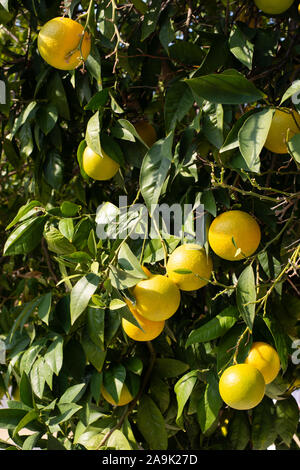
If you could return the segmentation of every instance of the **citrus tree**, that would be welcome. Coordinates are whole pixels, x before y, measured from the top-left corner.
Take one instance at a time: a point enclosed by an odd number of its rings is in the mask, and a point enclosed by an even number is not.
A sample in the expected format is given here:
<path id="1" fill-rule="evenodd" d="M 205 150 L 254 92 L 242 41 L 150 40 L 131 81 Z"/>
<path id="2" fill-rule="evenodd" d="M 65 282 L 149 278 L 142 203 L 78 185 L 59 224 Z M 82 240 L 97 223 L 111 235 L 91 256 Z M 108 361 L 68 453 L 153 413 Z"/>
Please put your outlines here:
<path id="1" fill-rule="evenodd" d="M 1 273 L 0 277 L 1 391 L 7 403 L 0 410 L 0 427 L 9 430 L 10 442 L 0 442 L 2 448 L 66 450 L 136 449 L 173 450 L 235 449 L 293 449 L 298 447 L 299 408 L 293 392 L 299 387 L 300 376 L 298 347 L 300 310 L 298 273 L 299 265 L 299 193 L 300 135 L 299 25 L 298 4 L 294 1 L 242 0 L 132 0 L 76 0 L 60 2 L 52 0 L 0 0 L 0 112 L 1 120 L 0 205 Z"/>

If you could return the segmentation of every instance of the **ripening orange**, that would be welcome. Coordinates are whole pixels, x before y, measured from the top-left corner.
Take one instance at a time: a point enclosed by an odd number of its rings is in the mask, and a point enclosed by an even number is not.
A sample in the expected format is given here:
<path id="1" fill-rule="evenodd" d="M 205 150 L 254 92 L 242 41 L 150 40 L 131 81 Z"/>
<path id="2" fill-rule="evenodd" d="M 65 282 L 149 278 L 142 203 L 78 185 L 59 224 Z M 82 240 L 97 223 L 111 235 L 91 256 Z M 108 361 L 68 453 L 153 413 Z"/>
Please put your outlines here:
<path id="1" fill-rule="evenodd" d="M 86 32 L 81 24 L 67 17 L 57 17 L 50 20 L 43 25 L 38 35 L 38 49 L 43 59 L 50 65 L 58 69 L 65 70 L 73 70 L 83 63 L 87 58 L 90 52 L 91 46 L 91 40 L 90 35 Z"/>

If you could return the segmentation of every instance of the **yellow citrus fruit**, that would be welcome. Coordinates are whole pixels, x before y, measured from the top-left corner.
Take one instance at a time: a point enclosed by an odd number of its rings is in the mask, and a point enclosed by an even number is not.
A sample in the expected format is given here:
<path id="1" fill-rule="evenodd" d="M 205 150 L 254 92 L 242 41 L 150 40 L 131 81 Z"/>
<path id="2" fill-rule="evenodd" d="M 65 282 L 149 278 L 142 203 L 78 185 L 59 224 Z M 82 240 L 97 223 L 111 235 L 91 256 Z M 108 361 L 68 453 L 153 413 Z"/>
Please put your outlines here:
<path id="1" fill-rule="evenodd" d="M 82 161 L 83 168 L 86 173 L 90 177 L 95 180 L 108 180 L 112 178 L 119 171 L 120 165 L 115 161 L 109 157 L 106 153 L 102 151 L 101 155 L 94 152 L 91 148 L 87 146 L 83 152 Z"/>
<path id="2" fill-rule="evenodd" d="M 293 3 L 294 0 L 254 0 L 257 7 L 265 13 L 270 14 L 280 14 L 287 10 Z"/>
<path id="3" fill-rule="evenodd" d="M 232 408 L 239 410 L 246 410 L 251 409 L 258 405 L 264 397 L 265 389 L 265 382 L 263 376 L 260 371 L 250 364 L 236 364 L 226 369 L 221 376 L 219 383 L 219 390 L 221 397 L 226 404 Z"/>
<path id="4" fill-rule="evenodd" d="M 180 303 L 180 292 L 177 286 L 166 276 L 158 274 L 155 274 L 147 279 L 139 281 L 133 288 L 132 292 L 136 300 L 136 304 L 135 307 L 139 315 L 149 320 L 153 321 L 160 322 L 169 318 L 177 311 Z"/>
<path id="5" fill-rule="evenodd" d="M 176 248 L 169 257 L 166 268 L 168 277 L 178 286 L 180 290 L 187 291 L 196 290 L 206 285 L 211 276 L 213 266 L 211 257 L 207 255 L 205 249 L 197 244 L 191 243 L 189 244 L 184 244 Z M 177 273 L 176 270 L 183 270 L 192 271 L 192 273 Z"/>
<path id="6" fill-rule="evenodd" d="M 131 312 L 140 325 L 142 330 L 124 318 L 122 318 L 122 325 L 123 329 L 127 335 L 131 338 L 136 341 L 150 341 L 158 337 L 163 330 L 166 321 L 152 321 L 138 314 L 132 303 L 127 299 L 125 300 Z"/>
<path id="7" fill-rule="evenodd" d="M 81 24 L 69 18 L 60 17 L 56 17 L 44 24 L 38 35 L 38 49 L 41 55 L 46 62 L 57 69 L 66 70 L 72 70 L 79 66 L 83 60 L 86 60 L 90 52 L 91 46 L 91 42 L 90 35 L 86 32 Z"/>
<path id="8" fill-rule="evenodd" d="M 276 350 L 270 345 L 264 342 L 254 342 L 245 361 L 246 364 L 250 364 L 257 368 L 262 374 L 264 378 L 266 384 L 268 384 L 274 380 L 278 374 L 280 369 L 280 361 L 279 356 Z"/>
<path id="9" fill-rule="evenodd" d="M 208 236 L 209 243 L 213 251 L 221 258 L 231 261 L 241 260 L 249 256 L 255 252 L 259 245 L 261 237 L 260 227 L 254 218 L 248 213 L 238 210 L 231 210 L 223 213 L 216 217 L 209 227 Z"/>
<path id="10" fill-rule="evenodd" d="M 154 128 L 148 121 L 144 120 L 141 120 L 133 124 L 137 132 L 144 142 L 150 147 L 156 142 L 157 138 L 156 130 Z"/>
<path id="11" fill-rule="evenodd" d="M 102 395 L 105 400 L 109 403 L 114 406 L 123 406 L 127 404 L 132 401 L 133 397 L 124 383 L 123 385 L 118 403 L 115 401 L 104 387 L 102 384 L 101 391 Z"/>
<path id="12" fill-rule="evenodd" d="M 295 134 L 300 133 L 300 115 L 296 111 L 289 109 L 282 108 L 283 110 L 276 109 L 271 124 L 267 138 L 265 144 L 264 144 L 267 149 L 275 153 L 280 154 L 284 154 L 288 153 L 288 150 L 286 142 L 290 140 Z"/>

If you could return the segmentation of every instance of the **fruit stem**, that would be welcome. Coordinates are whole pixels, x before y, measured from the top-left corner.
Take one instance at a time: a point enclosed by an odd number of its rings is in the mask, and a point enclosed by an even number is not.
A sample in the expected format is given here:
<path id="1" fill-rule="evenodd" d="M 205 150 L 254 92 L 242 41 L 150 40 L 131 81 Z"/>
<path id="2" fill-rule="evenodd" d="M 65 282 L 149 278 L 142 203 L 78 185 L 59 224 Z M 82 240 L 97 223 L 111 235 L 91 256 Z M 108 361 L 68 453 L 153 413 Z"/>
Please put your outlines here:
<path id="1" fill-rule="evenodd" d="M 248 326 L 246 328 L 239 338 L 236 344 L 235 349 L 234 355 L 233 358 L 233 362 L 235 366 L 237 363 L 237 357 L 240 345 L 244 337 L 248 332 L 251 333 Z"/>

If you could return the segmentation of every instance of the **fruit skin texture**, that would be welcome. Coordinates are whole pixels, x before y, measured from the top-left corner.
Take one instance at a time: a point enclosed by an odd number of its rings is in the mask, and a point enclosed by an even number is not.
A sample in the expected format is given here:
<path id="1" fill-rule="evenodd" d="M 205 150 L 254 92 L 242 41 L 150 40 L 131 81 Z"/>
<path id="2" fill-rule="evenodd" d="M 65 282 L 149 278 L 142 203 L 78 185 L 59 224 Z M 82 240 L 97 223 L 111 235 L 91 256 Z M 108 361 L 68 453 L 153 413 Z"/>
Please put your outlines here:
<path id="1" fill-rule="evenodd" d="M 124 383 L 123 385 L 119 401 L 117 404 L 115 401 L 107 391 L 102 384 L 101 391 L 102 395 L 105 400 L 109 403 L 114 406 L 123 406 L 127 404 L 132 401 L 133 397 L 130 393 L 126 385 Z"/>
<path id="2" fill-rule="evenodd" d="M 88 145 L 83 152 L 82 161 L 83 168 L 86 173 L 90 177 L 95 180 L 102 180 L 102 181 L 111 179 L 119 170 L 120 166 L 117 162 L 110 158 L 107 154 L 102 151 L 102 155 L 99 155 L 93 151 Z"/>
<path id="3" fill-rule="evenodd" d="M 280 14 L 287 10 L 293 3 L 294 0 L 254 0 L 257 7 L 265 13 L 270 14 Z"/>
<path id="4" fill-rule="evenodd" d="M 187 291 L 191 291 L 196 290 L 206 285 L 209 282 L 201 279 L 197 275 L 202 278 L 209 279 L 213 268 L 212 260 L 210 256 L 207 256 L 205 249 L 199 245 L 193 243 L 182 245 L 176 248 L 169 257 L 166 268 L 168 276 L 179 288 L 180 290 Z M 180 274 L 173 271 L 178 269 L 185 269 L 194 272 L 189 274 Z"/>
<path id="5" fill-rule="evenodd" d="M 222 213 L 214 219 L 209 228 L 208 235 L 209 244 L 214 252 L 221 258 L 231 261 L 237 261 L 249 256 L 255 252 L 259 245 L 261 237 L 260 227 L 254 218 L 249 214 L 245 212 L 237 210 L 233 210 Z M 242 250 L 236 257 L 235 255 L 238 249 Z M 236 245 L 236 247 L 233 242 L 233 238 Z"/>
<path id="6" fill-rule="evenodd" d="M 257 368 L 262 374 L 264 378 L 266 384 L 270 383 L 275 379 L 279 372 L 280 368 L 280 361 L 279 356 L 275 349 L 270 345 L 264 342 L 254 342 L 245 361 L 246 364 L 250 364 Z"/>
<path id="7" fill-rule="evenodd" d="M 276 109 L 272 121 L 268 135 L 266 141 L 264 145 L 269 151 L 279 154 L 284 154 L 288 153 L 288 148 L 286 142 L 287 138 L 289 141 L 295 134 L 300 133 L 300 115 L 295 111 L 289 110 L 283 111 Z"/>
<path id="8" fill-rule="evenodd" d="M 133 288 L 132 292 L 136 300 L 136 304 L 135 307 L 139 315 L 153 321 L 160 322 L 169 318 L 177 311 L 180 303 L 180 292 L 178 288 L 167 276 L 156 274 L 144 280 L 139 281 Z"/>
<path id="9" fill-rule="evenodd" d="M 151 321 L 140 315 L 138 313 L 131 302 L 127 298 L 125 300 L 131 312 L 138 322 L 141 327 L 144 331 L 139 328 L 128 321 L 124 318 L 122 318 L 122 326 L 126 334 L 131 338 L 136 341 L 150 341 L 158 337 L 163 330 L 166 321 Z"/>
<path id="10" fill-rule="evenodd" d="M 82 63 L 80 50 L 77 49 L 79 46 L 84 29 L 81 24 L 69 18 L 56 17 L 44 24 L 39 33 L 38 38 L 38 49 L 43 59 L 50 65 L 61 70 L 72 70 L 79 66 Z M 90 53 L 91 45 L 91 40 L 89 34 L 85 32 L 81 47 L 82 56 L 85 61 Z M 69 53 L 75 51 L 71 54 Z"/>
<path id="11" fill-rule="evenodd" d="M 219 390 L 221 397 L 226 404 L 232 408 L 239 410 L 246 410 L 251 409 L 258 405 L 264 397 L 265 389 L 265 384 L 263 376 L 260 371 L 250 364 L 236 364 L 224 370 L 219 382 Z"/>
<path id="12" fill-rule="evenodd" d="M 134 126 L 137 132 L 144 142 L 150 147 L 156 142 L 157 138 L 156 130 L 154 128 L 148 121 L 144 120 L 140 120 L 134 124 Z"/>

